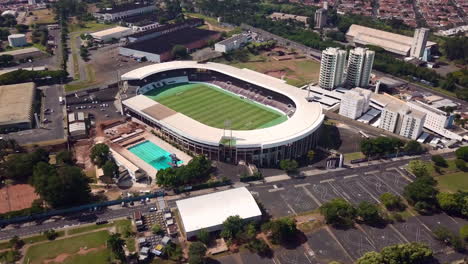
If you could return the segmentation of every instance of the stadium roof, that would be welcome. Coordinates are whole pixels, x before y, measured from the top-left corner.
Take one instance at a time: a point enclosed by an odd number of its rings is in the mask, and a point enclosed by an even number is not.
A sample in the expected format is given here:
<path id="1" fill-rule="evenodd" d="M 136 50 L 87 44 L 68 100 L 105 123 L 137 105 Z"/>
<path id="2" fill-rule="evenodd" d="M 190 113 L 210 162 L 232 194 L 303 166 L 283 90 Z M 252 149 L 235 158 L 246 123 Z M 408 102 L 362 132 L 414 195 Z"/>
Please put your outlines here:
<path id="1" fill-rule="evenodd" d="M 352 37 L 354 42 L 363 45 L 372 45 L 381 47 L 386 50 L 400 55 L 406 56 L 409 52 L 410 49 L 413 42 L 413 37 L 398 34 L 354 24 L 350 26 L 350 28 L 346 34 L 348 37 Z M 432 46 L 436 44 L 435 42 L 427 41 L 426 47 Z"/>
<path id="2" fill-rule="evenodd" d="M 130 10 L 142 8 L 151 6 L 153 4 L 146 4 L 132 3 L 128 3 L 130 4 L 125 4 L 116 6 L 112 8 L 106 8 L 101 10 L 95 13 L 104 14 L 113 14 Z"/>
<path id="3" fill-rule="evenodd" d="M 295 113 L 286 121 L 274 126 L 270 127 L 252 130 L 236 130 L 231 133 L 235 137 L 237 142 L 237 147 L 273 147 L 291 143 L 303 138 L 309 135 L 320 127 L 323 121 L 324 116 L 322 112 L 322 106 L 318 103 L 308 102 L 303 92 L 299 88 L 286 84 L 285 81 L 247 69 L 240 69 L 227 65 L 215 63 L 198 63 L 195 61 L 173 61 L 171 62 L 149 65 L 129 72 L 123 75 L 121 80 L 140 80 L 156 73 L 179 69 L 189 69 L 189 68 L 210 70 L 228 75 L 243 81 L 254 84 L 284 95 L 293 100 L 296 107 Z M 124 101 L 123 104 L 137 111 L 145 117 L 152 119 L 156 122 L 186 138 L 212 146 L 219 146 L 219 142 L 223 135 L 223 130 L 206 125 L 180 113 L 177 113 L 166 118 L 159 120 L 152 115 L 143 111 L 159 103 L 143 95 L 138 95 Z"/>
<path id="4" fill-rule="evenodd" d="M 220 33 L 215 31 L 199 29 L 195 28 L 187 28 L 146 40 L 132 43 L 124 47 L 126 48 L 146 52 L 150 53 L 159 54 L 167 52 L 172 50 L 175 45 L 186 45 L 205 38 L 215 35 Z"/>
<path id="5" fill-rule="evenodd" d="M 34 98 L 35 84 L 32 82 L 17 84 L 0 86 L 0 125 L 11 125 L 16 123 L 20 123 L 31 122 L 32 118 L 32 106 Z"/>
<path id="6" fill-rule="evenodd" d="M 252 195 L 245 187 L 242 187 L 204 195 L 177 201 L 176 202 L 182 221 L 186 234 L 206 228 L 210 231 L 215 231 L 210 229 L 219 226 L 230 216 L 238 215 L 243 219 L 250 219 L 259 217 L 262 215 L 261 211 Z"/>

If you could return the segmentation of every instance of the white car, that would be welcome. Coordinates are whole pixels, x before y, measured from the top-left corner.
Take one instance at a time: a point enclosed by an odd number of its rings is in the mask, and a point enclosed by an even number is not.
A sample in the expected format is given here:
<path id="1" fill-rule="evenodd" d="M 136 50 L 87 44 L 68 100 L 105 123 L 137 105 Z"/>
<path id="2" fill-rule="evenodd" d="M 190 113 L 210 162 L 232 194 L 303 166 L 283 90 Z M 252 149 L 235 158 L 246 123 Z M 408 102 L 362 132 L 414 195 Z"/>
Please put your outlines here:
<path id="1" fill-rule="evenodd" d="M 151 207 L 150 209 L 149 207 L 149 212 L 153 212 L 157 211 L 157 208 L 155 207 Z"/>

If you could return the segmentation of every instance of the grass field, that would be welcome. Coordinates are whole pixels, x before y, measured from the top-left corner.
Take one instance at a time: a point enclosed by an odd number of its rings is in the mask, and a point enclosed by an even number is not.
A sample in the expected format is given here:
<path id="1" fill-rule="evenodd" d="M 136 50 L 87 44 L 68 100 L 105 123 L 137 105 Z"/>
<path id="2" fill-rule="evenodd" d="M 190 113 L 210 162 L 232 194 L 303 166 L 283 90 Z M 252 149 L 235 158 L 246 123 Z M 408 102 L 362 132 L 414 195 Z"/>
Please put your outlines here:
<path id="1" fill-rule="evenodd" d="M 63 256 L 65 260 L 61 263 L 107 263 L 106 260 L 110 253 L 105 246 L 105 244 L 109 236 L 109 231 L 100 231 L 64 239 L 61 239 L 31 246 L 27 251 L 23 263 L 34 264 L 44 263 L 47 260 L 52 260 L 59 256 Z M 95 250 L 86 254 L 77 254 L 80 250 L 85 248 L 88 250 L 95 249 Z"/>
<path id="2" fill-rule="evenodd" d="M 179 84 L 175 85 L 169 85 L 162 89 L 155 89 L 145 94 L 154 100 L 159 102 L 175 111 L 179 112 L 209 126 L 220 128 L 224 128 L 224 124 L 226 120 L 231 120 L 231 129 L 238 130 L 251 130 L 273 126 L 286 120 L 287 116 L 281 113 L 257 103 L 241 99 L 237 96 L 217 88 L 202 84 Z"/>
<path id="3" fill-rule="evenodd" d="M 36 10 L 32 12 L 32 24 L 49 24 L 54 23 L 56 22 L 54 13 L 53 12 L 51 9 L 43 9 L 39 10 Z"/>
<path id="4" fill-rule="evenodd" d="M 457 172 L 455 173 L 451 173 L 439 176 L 435 178 L 437 180 L 439 188 L 443 191 L 448 191 L 452 192 L 461 191 L 468 191 L 468 173 L 466 172 Z"/>

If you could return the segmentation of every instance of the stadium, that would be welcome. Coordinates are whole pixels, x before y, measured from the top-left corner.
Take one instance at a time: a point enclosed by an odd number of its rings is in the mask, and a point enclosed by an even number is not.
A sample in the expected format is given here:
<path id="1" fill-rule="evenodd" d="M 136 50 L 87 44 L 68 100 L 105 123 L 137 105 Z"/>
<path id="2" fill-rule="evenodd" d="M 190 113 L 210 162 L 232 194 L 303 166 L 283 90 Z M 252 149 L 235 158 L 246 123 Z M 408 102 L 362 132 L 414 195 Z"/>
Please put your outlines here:
<path id="1" fill-rule="evenodd" d="M 136 87 L 136 96 L 122 101 L 124 111 L 127 115 L 137 119 L 159 131 L 166 140 L 185 150 L 205 155 L 213 160 L 236 163 L 243 161 L 261 166 L 273 166 L 283 159 L 294 159 L 304 155 L 315 146 L 319 137 L 320 128 L 324 118 L 320 104 L 306 101 L 307 93 L 296 87 L 287 84 L 282 80 L 247 69 L 240 69 L 217 63 L 200 63 L 193 61 L 174 61 L 165 63 L 149 65 L 126 73 L 121 77 L 125 87 Z"/>

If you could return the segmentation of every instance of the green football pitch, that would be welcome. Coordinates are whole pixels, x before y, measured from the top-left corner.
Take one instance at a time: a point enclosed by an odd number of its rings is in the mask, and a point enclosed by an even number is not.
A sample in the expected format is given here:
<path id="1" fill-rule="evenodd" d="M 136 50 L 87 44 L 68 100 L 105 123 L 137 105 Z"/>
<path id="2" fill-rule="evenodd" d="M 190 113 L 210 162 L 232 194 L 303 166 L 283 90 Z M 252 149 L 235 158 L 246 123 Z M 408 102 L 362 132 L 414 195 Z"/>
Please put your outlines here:
<path id="1" fill-rule="evenodd" d="M 242 99 L 238 96 L 230 93 L 221 89 L 204 84 L 194 84 L 187 83 L 183 84 L 178 84 L 168 85 L 162 88 L 157 88 L 145 94 L 147 96 L 173 110 L 181 113 L 193 119 L 212 127 L 220 128 L 224 128 L 227 120 L 231 122 L 231 129 L 236 130 L 251 130 L 273 126 L 287 120 L 287 116 L 279 112 L 257 103 L 248 100 Z"/>

